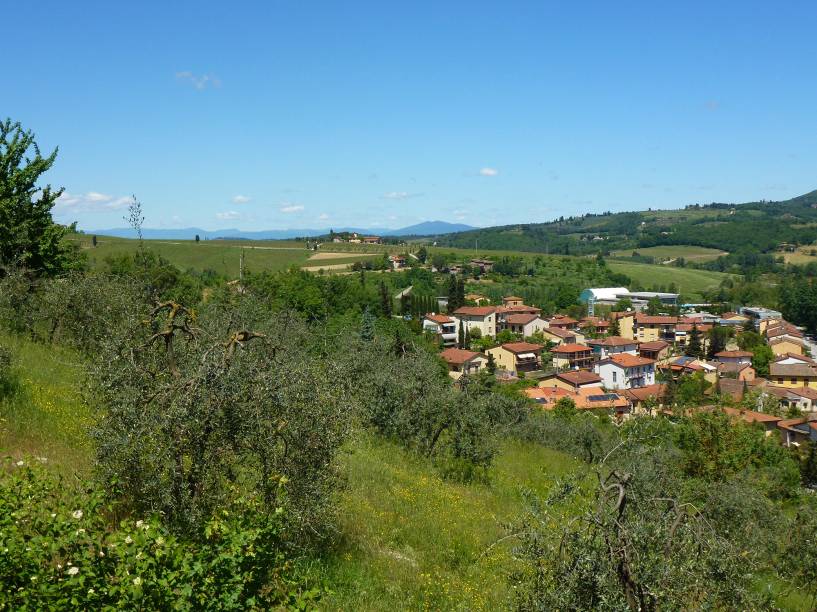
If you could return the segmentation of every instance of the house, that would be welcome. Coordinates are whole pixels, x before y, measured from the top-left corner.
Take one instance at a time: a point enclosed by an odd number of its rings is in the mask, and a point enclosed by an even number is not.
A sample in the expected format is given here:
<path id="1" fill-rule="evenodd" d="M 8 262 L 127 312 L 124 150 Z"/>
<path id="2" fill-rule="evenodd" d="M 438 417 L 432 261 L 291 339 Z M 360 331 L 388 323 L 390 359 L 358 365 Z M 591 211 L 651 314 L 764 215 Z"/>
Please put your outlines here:
<path id="1" fill-rule="evenodd" d="M 776 357 L 772 362 L 778 364 L 791 365 L 793 364 L 817 366 L 817 361 L 807 356 L 796 353 L 787 353 Z"/>
<path id="2" fill-rule="evenodd" d="M 718 376 L 722 378 L 732 378 L 741 381 L 751 381 L 755 379 L 756 373 L 754 369 L 750 363 L 742 362 L 719 362 L 716 366 Z"/>
<path id="3" fill-rule="evenodd" d="M 669 357 L 669 343 L 662 341 L 656 341 L 652 342 L 639 343 L 638 350 L 640 356 L 657 361 L 662 361 Z"/>
<path id="4" fill-rule="evenodd" d="M 575 319 L 564 315 L 554 315 L 548 322 L 548 327 L 573 331 L 577 331 L 579 322 Z"/>
<path id="5" fill-rule="evenodd" d="M 659 408 L 663 406 L 663 401 L 666 395 L 667 385 L 659 383 L 625 390 L 621 394 L 630 402 L 633 413 L 642 413 L 647 412 L 647 408 L 650 403 L 654 403 L 654 407 Z"/>
<path id="6" fill-rule="evenodd" d="M 598 317 L 592 317 L 588 316 L 580 320 L 579 325 L 579 329 L 584 330 L 592 330 L 599 334 L 605 334 L 609 332 L 611 325 L 611 323 L 605 319 Z"/>
<path id="7" fill-rule="evenodd" d="M 769 364 L 769 379 L 772 384 L 779 387 L 806 387 L 817 388 L 817 367 L 809 364 L 790 364 L 773 362 Z"/>
<path id="8" fill-rule="evenodd" d="M 571 370 L 551 375 L 539 381 L 536 386 L 543 387 L 554 387 L 566 389 L 575 392 L 582 388 L 591 387 L 602 388 L 602 382 L 601 377 L 594 373 L 586 370 Z"/>
<path id="9" fill-rule="evenodd" d="M 742 325 L 751 320 L 748 316 L 744 315 L 734 312 L 725 312 L 721 314 L 719 322 L 721 325 L 728 324 L 733 324 Z"/>
<path id="10" fill-rule="evenodd" d="M 487 359 L 483 354 L 476 352 L 452 347 L 444 350 L 440 353 L 440 357 L 445 361 L 449 369 L 449 376 L 458 380 L 461 376 L 476 373 L 487 366 Z"/>
<path id="11" fill-rule="evenodd" d="M 465 331 L 468 331 L 471 336 L 475 335 L 475 330 L 478 330 L 478 334 L 483 337 L 495 337 L 497 332 L 497 318 L 496 309 L 492 306 L 464 306 L 455 310 L 453 314 Z"/>
<path id="12" fill-rule="evenodd" d="M 767 386 L 765 392 L 777 398 L 780 402 L 782 409 L 795 409 L 805 413 L 810 413 L 817 412 L 817 389 L 813 389 L 808 387 L 790 388 Z"/>
<path id="13" fill-rule="evenodd" d="M 401 269 L 406 267 L 407 263 L 406 257 L 401 255 L 390 255 L 389 259 L 392 265 L 393 269 Z"/>
<path id="14" fill-rule="evenodd" d="M 576 332 L 571 331 L 558 328 L 545 328 L 541 330 L 544 338 L 553 343 L 558 345 L 572 343 L 577 344 L 581 344 L 585 341 L 584 336 Z"/>
<path id="15" fill-rule="evenodd" d="M 722 363 L 750 364 L 753 357 L 753 353 L 748 351 L 736 350 L 725 350 L 717 353 L 715 355 L 716 360 Z"/>
<path id="16" fill-rule="evenodd" d="M 472 302 L 478 306 L 483 302 L 490 302 L 489 298 L 480 294 L 472 293 L 468 293 L 464 297 L 467 302 Z"/>
<path id="17" fill-rule="evenodd" d="M 446 315 L 431 313 L 424 316 L 422 325 L 425 332 L 428 332 L 439 336 L 444 346 L 454 346 L 458 341 L 458 324 L 457 320 Z"/>
<path id="18" fill-rule="evenodd" d="M 792 419 L 786 419 L 778 421 L 777 427 L 781 435 L 781 442 L 786 446 L 799 446 L 807 442 L 817 443 L 817 421 L 804 418 L 796 418 Z"/>
<path id="19" fill-rule="evenodd" d="M 523 298 L 516 296 L 506 296 L 502 298 L 503 306 L 523 306 L 524 302 Z"/>
<path id="20" fill-rule="evenodd" d="M 487 353 L 493 357 L 497 367 L 519 374 L 541 370 L 541 360 L 540 353 L 543 347 L 540 345 L 527 342 L 513 342 L 511 343 L 506 343 L 488 350 Z"/>
<path id="21" fill-rule="evenodd" d="M 588 340 L 587 344 L 592 348 L 594 353 L 598 358 L 603 359 L 613 354 L 622 353 L 628 353 L 634 355 L 638 355 L 638 344 L 635 340 L 629 339 L 619 336 L 610 336 L 600 340 Z"/>
<path id="22" fill-rule="evenodd" d="M 647 386 L 655 384 L 655 361 L 627 353 L 618 353 L 601 360 L 595 364 L 595 371 L 602 379 L 605 389 L 628 389 Z"/>
<path id="23" fill-rule="evenodd" d="M 676 341 L 676 328 L 679 322 L 677 317 L 660 315 L 648 315 L 639 313 L 634 315 L 633 319 L 632 336 L 627 336 L 621 327 L 621 335 L 625 337 L 631 337 L 641 342 L 649 342 L 661 340 L 672 343 Z"/>
<path id="24" fill-rule="evenodd" d="M 770 339 L 768 343 L 772 351 L 775 355 L 796 354 L 801 355 L 805 353 L 805 345 L 801 340 L 781 335 Z"/>
<path id="25" fill-rule="evenodd" d="M 584 388 L 577 391 L 572 391 L 556 387 L 550 387 L 544 388 L 537 387 L 524 390 L 524 394 L 546 410 L 552 410 L 560 399 L 567 398 L 573 401 L 578 410 L 597 410 L 614 411 L 618 417 L 622 417 L 629 412 L 630 403 L 627 399 L 616 393 L 605 393 L 601 388 Z"/>
<path id="26" fill-rule="evenodd" d="M 521 334 L 524 337 L 530 337 L 535 333 L 545 331 L 547 323 L 536 314 L 511 314 L 505 316 L 503 321 L 501 327 L 515 333 Z"/>
<path id="27" fill-rule="evenodd" d="M 564 343 L 552 349 L 553 363 L 554 367 L 558 369 L 588 369 L 592 367 L 594 360 L 592 349 L 586 345 L 574 343 Z"/>
<path id="28" fill-rule="evenodd" d="M 697 329 L 701 346 L 704 351 L 708 350 L 709 342 L 708 332 L 710 332 L 713 326 L 712 324 L 707 324 L 691 323 L 681 318 L 675 327 L 675 343 L 680 346 L 686 346 L 689 342 L 690 336 L 695 328 Z"/>
<path id="29" fill-rule="evenodd" d="M 378 236 L 365 236 L 367 237 L 363 237 L 362 242 L 365 244 L 380 244 L 382 243 L 382 239 Z"/>
<path id="30" fill-rule="evenodd" d="M 777 425 L 783 418 L 766 413 L 727 407 L 723 407 L 722 411 L 737 421 L 742 421 L 751 424 L 758 423 L 765 431 L 767 436 L 777 432 Z"/>
<path id="31" fill-rule="evenodd" d="M 802 342 L 804 335 L 802 331 L 790 323 L 784 320 L 777 321 L 768 321 L 761 324 L 762 329 L 761 332 L 766 338 L 769 341 L 779 338 L 786 338 L 792 340 Z"/>
<path id="32" fill-rule="evenodd" d="M 489 272 L 492 270 L 494 263 L 493 261 L 484 259 L 471 259 L 469 263 L 471 266 L 479 269 L 481 273 Z"/>

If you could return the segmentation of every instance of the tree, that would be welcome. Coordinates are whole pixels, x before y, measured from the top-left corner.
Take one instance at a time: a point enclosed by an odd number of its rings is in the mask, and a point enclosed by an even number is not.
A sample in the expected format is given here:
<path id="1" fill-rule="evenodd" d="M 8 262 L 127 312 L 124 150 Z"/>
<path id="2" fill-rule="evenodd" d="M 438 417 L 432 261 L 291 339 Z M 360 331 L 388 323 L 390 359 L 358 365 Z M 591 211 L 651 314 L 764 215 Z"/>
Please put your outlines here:
<path id="1" fill-rule="evenodd" d="M 31 131 L 23 130 L 21 124 L 8 119 L 0 122 L 0 277 L 5 276 L 9 268 L 16 267 L 23 268 L 35 276 L 51 276 L 70 268 L 73 262 L 71 249 L 62 241 L 67 229 L 53 222 L 51 211 L 64 190 L 40 185 L 41 177 L 52 167 L 57 155 L 57 148 L 48 157 L 43 157 Z"/>
<path id="2" fill-rule="evenodd" d="M 381 280 L 379 288 L 381 303 L 381 307 L 383 316 L 388 317 L 392 317 L 392 299 L 390 295 L 386 286 L 385 281 Z"/>
<path id="3" fill-rule="evenodd" d="M 776 357 L 771 348 L 765 344 L 757 344 L 752 351 L 753 355 L 752 359 L 752 363 L 757 375 L 764 378 L 769 376 L 769 368 L 770 364 Z"/>
<path id="4" fill-rule="evenodd" d="M 417 252 L 416 256 L 420 263 L 425 264 L 427 259 L 428 253 L 428 252 L 425 246 L 422 246 Z"/>
<path id="5" fill-rule="evenodd" d="M 808 448 L 805 460 L 802 461 L 801 466 L 801 470 L 802 482 L 804 486 L 813 488 L 817 486 L 817 442 L 811 440 L 808 444 Z"/>
<path id="6" fill-rule="evenodd" d="M 462 348 L 469 350 L 471 349 L 471 338 L 470 329 L 466 327 L 464 339 L 464 344 Z"/>
<path id="7" fill-rule="evenodd" d="M 460 349 L 465 348 L 465 327 L 462 323 L 458 327 L 458 345 Z"/>
<path id="8" fill-rule="evenodd" d="M 195 242 L 198 243 L 200 242 L 200 238 L 199 234 L 196 234 L 195 237 Z"/>
<path id="9" fill-rule="evenodd" d="M 619 319 L 616 317 L 614 317 L 610 326 L 609 335 L 614 336 L 620 336 L 620 326 Z"/>
<path id="10" fill-rule="evenodd" d="M 493 354 L 489 352 L 488 354 L 486 367 L 487 371 L 491 374 L 495 373 L 497 368 L 495 360 Z"/>
<path id="11" fill-rule="evenodd" d="M 627 311 L 632 310 L 633 306 L 632 301 L 628 298 L 623 298 L 618 300 L 618 301 L 614 307 L 613 310 L 617 312 L 623 312 Z"/>
<path id="12" fill-rule="evenodd" d="M 360 336 L 363 341 L 370 342 L 374 340 L 375 336 L 375 320 L 373 315 L 372 315 L 368 306 L 366 306 L 361 317 L 361 323 Z"/>
<path id="13" fill-rule="evenodd" d="M 715 359 L 715 355 L 725 349 L 726 345 L 726 341 L 729 336 L 730 331 L 728 328 L 715 324 L 709 332 L 709 344 L 707 352 L 707 357 L 710 359 Z"/>
<path id="14" fill-rule="evenodd" d="M 450 274 L 448 282 L 448 311 L 452 312 L 461 306 L 458 301 L 458 283 L 456 275 Z"/>
<path id="15" fill-rule="evenodd" d="M 92 247 L 95 248 L 97 247 L 97 237 L 98 236 L 94 235 L 92 237 Z"/>
<path id="16" fill-rule="evenodd" d="M 703 353 L 701 343 L 700 333 L 696 324 L 694 324 L 690 334 L 686 349 L 686 354 L 691 357 L 700 358 Z"/>
<path id="17" fill-rule="evenodd" d="M 652 297 L 648 302 L 646 308 L 646 313 L 652 316 L 659 315 L 662 309 L 662 303 L 658 297 Z"/>

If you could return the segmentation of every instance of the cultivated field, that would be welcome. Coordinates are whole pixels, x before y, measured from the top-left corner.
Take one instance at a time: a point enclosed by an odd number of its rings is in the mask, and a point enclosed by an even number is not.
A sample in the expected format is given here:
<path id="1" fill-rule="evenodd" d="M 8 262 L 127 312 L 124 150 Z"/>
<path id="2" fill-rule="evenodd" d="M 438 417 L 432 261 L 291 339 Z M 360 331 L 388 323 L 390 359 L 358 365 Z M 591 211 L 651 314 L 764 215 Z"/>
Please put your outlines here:
<path id="1" fill-rule="evenodd" d="M 608 265 L 613 271 L 625 274 L 649 290 L 661 285 L 666 286 L 673 282 L 685 299 L 696 301 L 703 299 L 702 292 L 718 288 L 721 282 L 730 276 L 729 274 L 705 270 L 639 263 L 633 262 L 609 261 Z"/>
<path id="2" fill-rule="evenodd" d="M 612 252 L 612 257 L 627 258 L 631 257 L 632 253 L 636 252 L 645 257 L 652 257 L 659 261 L 664 261 L 673 260 L 681 257 L 689 261 L 695 261 L 699 262 L 713 260 L 719 257 L 727 254 L 727 252 L 716 249 L 687 245 L 672 245 L 670 246 L 660 246 L 632 249 L 626 249 Z"/>

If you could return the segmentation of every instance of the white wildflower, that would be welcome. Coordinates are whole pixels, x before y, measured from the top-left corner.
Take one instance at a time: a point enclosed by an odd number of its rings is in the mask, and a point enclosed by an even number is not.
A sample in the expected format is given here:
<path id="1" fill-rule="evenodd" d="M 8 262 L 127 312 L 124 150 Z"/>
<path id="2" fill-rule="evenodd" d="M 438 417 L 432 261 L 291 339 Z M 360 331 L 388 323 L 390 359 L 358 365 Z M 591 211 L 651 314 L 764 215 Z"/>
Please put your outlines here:
<path id="1" fill-rule="evenodd" d="M 141 585 L 142 581 L 140 576 L 139 578 L 137 575 L 137 577 L 133 579 L 133 584 L 137 586 Z"/>
<path id="2" fill-rule="evenodd" d="M 54 517 L 55 519 L 57 515 L 55 514 L 57 513 L 52 513 L 51 516 L 52 520 Z"/>
<path id="3" fill-rule="evenodd" d="M 138 528 L 142 528 L 144 521 L 142 520 L 137 520 L 135 524 L 136 527 Z"/>
<path id="4" fill-rule="evenodd" d="M 88 595 L 91 595 L 95 593 L 95 590 L 92 588 L 91 587 L 88 591 Z"/>
<path id="5" fill-rule="evenodd" d="M 72 516 L 73 518 L 78 520 L 82 518 L 83 516 L 83 511 L 81 510 L 75 510 L 72 514 Z"/>
<path id="6" fill-rule="evenodd" d="M 23 460 L 20 460 L 16 462 L 16 464 L 19 468 L 20 467 L 24 466 L 25 464 Z"/>
<path id="7" fill-rule="evenodd" d="M 106 556 L 105 555 L 104 551 L 100 550 L 99 552 L 99 556 L 102 557 Z"/>
<path id="8" fill-rule="evenodd" d="M 75 566 L 73 566 L 69 568 L 67 572 L 69 575 L 73 576 L 79 573 L 79 568 Z"/>
<path id="9" fill-rule="evenodd" d="M 124 540 L 126 544 L 131 544 L 133 541 L 130 535 L 126 536 L 125 540 Z"/>

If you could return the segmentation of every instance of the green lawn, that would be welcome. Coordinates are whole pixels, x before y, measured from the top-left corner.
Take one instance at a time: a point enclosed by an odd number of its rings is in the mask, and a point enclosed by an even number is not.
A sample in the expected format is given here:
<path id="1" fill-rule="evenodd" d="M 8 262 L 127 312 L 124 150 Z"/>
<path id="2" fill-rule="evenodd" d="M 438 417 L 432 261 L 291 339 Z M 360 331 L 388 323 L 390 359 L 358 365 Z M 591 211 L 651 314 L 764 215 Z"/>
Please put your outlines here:
<path id="1" fill-rule="evenodd" d="M 614 272 L 623 273 L 639 283 L 648 290 L 661 285 L 666 286 L 674 282 L 684 299 L 695 301 L 701 300 L 703 291 L 717 288 L 724 279 L 729 278 L 729 274 L 711 271 L 662 265 L 655 265 L 632 262 L 608 261 L 608 265 Z"/>
<path id="2" fill-rule="evenodd" d="M 687 245 L 668 245 L 643 248 L 625 249 L 612 252 L 612 257 L 622 257 L 627 258 L 631 256 L 634 251 L 643 256 L 656 258 L 656 260 L 663 261 L 674 259 L 681 257 L 690 261 L 707 261 L 715 259 L 728 253 L 717 249 Z"/>

